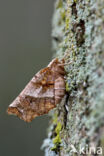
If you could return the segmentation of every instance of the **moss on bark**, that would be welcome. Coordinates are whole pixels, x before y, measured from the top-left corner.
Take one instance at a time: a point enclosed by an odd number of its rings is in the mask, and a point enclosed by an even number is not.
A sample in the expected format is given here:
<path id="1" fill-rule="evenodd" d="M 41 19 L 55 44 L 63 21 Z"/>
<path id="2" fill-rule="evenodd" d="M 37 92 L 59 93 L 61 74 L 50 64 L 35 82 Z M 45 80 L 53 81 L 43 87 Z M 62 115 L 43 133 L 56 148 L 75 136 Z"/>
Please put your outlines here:
<path id="1" fill-rule="evenodd" d="M 104 0 L 56 0 L 53 18 L 52 31 L 52 38 L 54 54 L 54 57 L 63 58 L 64 56 L 66 62 L 72 61 L 73 63 L 65 68 L 67 73 L 66 80 L 66 86 L 67 94 L 64 98 L 60 105 L 56 106 L 58 107 L 50 113 L 51 118 L 49 127 L 48 132 L 48 136 L 43 143 L 43 147 L 45 151 L 45 156 L 52 156 L 54 155 L 65 156 L 84 155 L 89 156 L 98 155 L 98 147 L 104 147 Z M 93 151 L 91 152 L 87 149 L 95 146 L 96 152 Z M 85 148 L 84 153 L 80 153 L 80 146 Z M 72 146 L 74 146 L 77 152 L 72 152 Z"/>

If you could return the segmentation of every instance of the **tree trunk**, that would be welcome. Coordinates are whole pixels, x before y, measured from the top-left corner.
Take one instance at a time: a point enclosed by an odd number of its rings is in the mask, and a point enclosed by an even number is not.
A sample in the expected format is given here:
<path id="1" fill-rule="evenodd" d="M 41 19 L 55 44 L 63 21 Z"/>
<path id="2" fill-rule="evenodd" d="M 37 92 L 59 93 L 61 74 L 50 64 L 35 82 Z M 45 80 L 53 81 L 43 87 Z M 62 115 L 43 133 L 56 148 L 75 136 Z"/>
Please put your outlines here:
<path id="1" fill-rule="evenodd" d="M 50 123 L 48 130 L 48 137 L 44 140 L 43 147 L 45 151 L 45 156 L 83 156 L 83 155 L 87 156 L 100 155 L 98 154 L 104 155 L 104 107 L 104 0 L 56 0 L 53 18 L 52 33 L 53 48 L 54 52 L 54 57 L 65 58 L 65 62 L 69 62 L 72 61 L 72 64 L 65 67 L 67 73 L 66 78 L 66 90 L 67 92 L 61 103 L 57 107 L 57 108 L 50 113 L 51 118 Z"/>

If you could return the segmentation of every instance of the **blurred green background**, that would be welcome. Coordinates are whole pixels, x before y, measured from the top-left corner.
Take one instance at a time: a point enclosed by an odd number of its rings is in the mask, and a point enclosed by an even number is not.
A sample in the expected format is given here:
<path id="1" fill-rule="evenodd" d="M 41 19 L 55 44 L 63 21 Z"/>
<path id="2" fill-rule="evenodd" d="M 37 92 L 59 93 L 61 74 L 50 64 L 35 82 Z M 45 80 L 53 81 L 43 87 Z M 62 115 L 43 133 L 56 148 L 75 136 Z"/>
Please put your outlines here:
<path id="1" fill-rule="evenodd" d="M 53 9 L 53 0 L 44 0 L 46 1 L 38 0 L 0 0 L 0 156 L 42 156 L 45 154 L 40 149 L 43 140 L 46 136 L 46 129 L 48 125 L 48 119 L 49 119 L 48 115 L 43 116 L 37 118 L 30 123 L 26 123 L 18 118 L 14 116 L 8 116 L 6 112 L 8 106 L 20 92 L 34 75 L 37 72 L 48 64 L 51 59 L 51 21 Z"/>

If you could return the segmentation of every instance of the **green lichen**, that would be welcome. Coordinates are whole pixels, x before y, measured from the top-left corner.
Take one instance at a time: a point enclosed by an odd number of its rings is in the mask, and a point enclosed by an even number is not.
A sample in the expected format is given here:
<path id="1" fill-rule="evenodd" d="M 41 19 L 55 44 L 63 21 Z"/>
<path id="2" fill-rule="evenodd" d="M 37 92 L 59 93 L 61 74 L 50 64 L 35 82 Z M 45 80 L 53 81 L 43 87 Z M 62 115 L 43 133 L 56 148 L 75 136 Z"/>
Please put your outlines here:
<path id="1" fill-rule="evenodd" d="M 71 0 L 67 0 L 67 6 L 66 15 L 66 19 L 65 23 L 66 27 L 65 26 L 66 29 L 65 30 L 69 32 L 70 28 L 71 16 L 71 7 L 70 7 L 72 3 Z"/>
<path id="2" fill-rule="evenodd" d="M 54 116 L 53 122 L 56 126 L 55 131 L 54 129 L 55 135 L 55 137 L 53 139 L 53 144 L 54 146 L 50 149 L 53 151 L 58 151 L 59 149 L 57 148 L 59 148 L 62 141 L 61 138 L 60 133 L 62 129 L 62 125 L 60 121 L 58 121 L 58 118 L 56 113 Z"/>
<path id="3" fill-rule="evenodd" d="M 59 122 L 58 122 L 56 127 L 55 130 L 56 134 L 59 134 L 62 128 L 62 124 Z"/>
<path id="4" fill-rule="evenodd" d="M 57 151 L 59 146 L 60 146 L 61 143 L 61 139 L 59 134 L 57 134 L 57 135 L 53 140 L 54 147 L 51 148 L 52 151 Z"/>
<path id="5" fill-rule="evenodd" d="M 57 113 L 54 113 L 53 120 L 53 124 L 57 124 L 58 118 L 58 117 Z"/>
<path id="6" fill-rule="evenodd" d="M 62 0 L 58 0 L 56 3 L 56 9 L 62 8 L 63 4 Z"/>
<path id="7" fill-rule="evenodd" d="M 60 15 L 61 13 L 61 17 L 64 22 L 65 19 L 65 12 L 66 14 L 65 9 L 63 9 L 62 11 L 61 9 Z"/>
<path id="8" fill-rule="evenodd" d="M 70 88 L 68 82 L 66 82 L 66 91 L 69 92 L 70 90 Z"/>

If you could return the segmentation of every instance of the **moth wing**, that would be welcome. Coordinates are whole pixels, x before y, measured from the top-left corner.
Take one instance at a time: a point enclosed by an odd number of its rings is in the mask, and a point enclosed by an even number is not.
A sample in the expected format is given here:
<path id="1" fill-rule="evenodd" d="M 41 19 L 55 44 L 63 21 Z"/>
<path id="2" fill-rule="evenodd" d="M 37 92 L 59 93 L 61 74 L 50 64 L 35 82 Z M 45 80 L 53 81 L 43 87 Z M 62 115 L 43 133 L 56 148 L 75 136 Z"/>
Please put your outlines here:
<path id="1" fill-rule="evenodd" d="M 13 102 L 13 103 L 9 105 L 8 110 L 7 109 L 8 114 L 14 114 L 16 115 L 25 121 L 29 122 L 33 120 L 36 116 L 40 116 L 41 115 L 46 114 L 52 109 L 55 107 L 55 100 L 54 95 L 55 97 L 54 90 L 54 77 L 52 71 L 51 72 L 50 67 L 46 67 L 38 72 L 27 85 L 23 91 L 20 94 Z"/>

